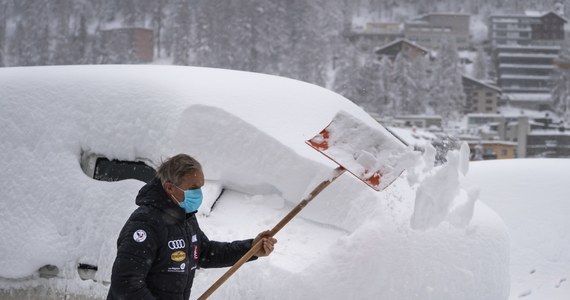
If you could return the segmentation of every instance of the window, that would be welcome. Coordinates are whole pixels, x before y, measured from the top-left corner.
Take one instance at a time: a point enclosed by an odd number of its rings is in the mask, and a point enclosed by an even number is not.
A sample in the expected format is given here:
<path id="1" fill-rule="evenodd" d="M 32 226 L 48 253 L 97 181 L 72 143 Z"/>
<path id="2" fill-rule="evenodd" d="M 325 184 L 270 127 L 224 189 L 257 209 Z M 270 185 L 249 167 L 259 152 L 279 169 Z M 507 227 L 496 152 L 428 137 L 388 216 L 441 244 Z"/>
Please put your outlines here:
<path id="1" fill-rule="evenodd" d="M 91 178 L 102 181 L 118 181 L 128 179 L 136 179 L 144 182 L 148 182 L 154 178 L 156 173 L 155 169 L 151 167 L 152 163 L 150 161 L 143 159 L 138 159 L 134 161 L 124 161 L 113 159 L 109 159 L 101 155 L 83 152 L 81 156 L 81 160 L 80 165 L 85 174 Z"/>
<path id="2" fill-rule="evenodd" d="M 492 92 L 486 92 L 485 95 L 488 96 L 488 97 L 493 95 Z"/>
<path id="3" fill-rule="evenodd" d="M 493 100 L 491 99 L 486 99 L 486 104 L 492 104 L 493 102 Z"/>
<path id="4" fill-rule="evenodd" d="M 500 152 L 502 156 L 506 156 L 508 154 L 508 150 L 506 149 L 501 149 Z"/>
<path id="5" fill-rule="evenodd" d="M 145 182 L 149 182 L 155 177 L 156 171 L 152 168 L 148 166 L 143 162 L 137 161 L 136 162 L 128 161 L 110 160 L 106 158 L 97 158 L 93 178 L 97 180 L 106 181 L 118 181 L 128 179 L 136 179 Z"/>

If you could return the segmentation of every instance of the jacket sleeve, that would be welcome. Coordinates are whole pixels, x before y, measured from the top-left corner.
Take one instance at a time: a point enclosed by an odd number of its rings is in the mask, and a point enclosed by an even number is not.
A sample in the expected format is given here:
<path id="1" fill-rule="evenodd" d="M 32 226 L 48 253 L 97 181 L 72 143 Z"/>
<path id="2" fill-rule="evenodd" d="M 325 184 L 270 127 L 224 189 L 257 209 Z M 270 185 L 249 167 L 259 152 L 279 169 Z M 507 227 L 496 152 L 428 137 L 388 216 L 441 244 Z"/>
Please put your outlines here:
<path id="1" fill-rule="evenodd" d="M 117 242 L 117 255 L 112 269 L 110 293 L 113 299 L 139 299 L 150 300 L 155 298 L 146 286 L 146 277 L 155 258 L 158 244 L 156 231 L 148 223 L 134 220 L 129 220 L 122 229 Z"/>
<path id="2" fill-rule="evenodd" d="M 202 268 L 211 268 L 228 267 L 234 264 L 245 254 L 252 248 L 253 239 L 229 242 L 224 242 L 210 241 L 206 235 L 199 229 L 200 243 L 200 250 L 198 266 Z M 257 256 L 253 256 L 249 261 L 256 260 Z"/>

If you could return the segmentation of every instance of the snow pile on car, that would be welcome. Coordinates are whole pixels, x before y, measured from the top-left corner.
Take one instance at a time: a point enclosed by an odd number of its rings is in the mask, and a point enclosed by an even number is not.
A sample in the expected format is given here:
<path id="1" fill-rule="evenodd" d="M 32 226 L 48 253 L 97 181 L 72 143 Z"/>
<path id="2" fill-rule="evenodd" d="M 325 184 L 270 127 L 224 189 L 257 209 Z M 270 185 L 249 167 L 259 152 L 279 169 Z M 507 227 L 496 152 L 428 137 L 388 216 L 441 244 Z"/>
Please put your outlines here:
<path id="1" fill-rule="evenodd" d="M 0 134 L 0 191 L 0 226 L 3 237 L 0 241 L 0 289 L 46 287 L 72 294 L 105 296 L 115 253 L 115 241 L 121 227 L 134 208 L 134 197 L 143 183 L 135 180 L 112 182 L 95 181 L 83 172 L 81 163 L 86 154 L 127 161 L 145 160 L 155 167 L 166 157 L 182 152 L 195 156 L 205 167 L 207 203 L 212 204 L 218 199 L 213 209 L 206 205 L 200 211 L 199 222 L 212 240 L 244 239 L 271 227 L 337 166 L 304 143 L 327 125 L 336 113 L 342 110 L 372 126 L 382 127 L 362 110 L 341 96 L 310 84 L 274 76 L 216 69 L 164 66 L 70 66 L 56 67 L 0 68 L 1 129 Z M 278 248 L 271 257 L 248 264 L 215 293 L 221 299 L 251 298 L 268 299 L 504 299 L 509 295 L 508 236 L 503 222 L 496 214 L 461 186 L 463 155 L 455 153 L 456 162 L 443 169 L 405 174 L 383 192 L 377 193 L 347 173 L 324 191 L 289 225 L 278 234 Z M 194 283 L 193 296 L 205 290 L 224 270 L 200 270 Z M 98 267 L 90 280 L 83 281 L 76 270 L 79 263 Z M 56 267 L 59 271 L 53 279 L 38 278 L 37 270 L 47 265 Z M 411 169 L 432 160 L 426 156 L 410 160 Z M 440 202 L 435 191 L 440 188 L 454 190 Z M 457 206 L 463 213 L 452 213 Z"/>

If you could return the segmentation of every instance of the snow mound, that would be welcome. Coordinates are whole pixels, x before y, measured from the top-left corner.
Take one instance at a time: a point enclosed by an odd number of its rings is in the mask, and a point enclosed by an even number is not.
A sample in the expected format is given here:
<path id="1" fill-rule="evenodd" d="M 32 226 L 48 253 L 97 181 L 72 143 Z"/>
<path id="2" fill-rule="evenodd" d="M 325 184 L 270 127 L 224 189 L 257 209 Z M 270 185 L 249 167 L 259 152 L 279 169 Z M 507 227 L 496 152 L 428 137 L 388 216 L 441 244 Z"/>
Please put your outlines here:
<path id="1" fill-rule="evenodd" d="M 135 180 L 104 182 L 94 180 L 82 171 L 81 160 L 86 153 L 122 160 L 143 160 L 156 167 L 166 157 L 182 152 L 195 156 L 203 165 L 206 178 L 205 203 L 216 203 L 213 209 L 201 208 L 199 217 L 200 224 L 212 240 L 225 240 L 247 238 L 271 227 L 337 166 L 304 142 L 322 130 L 340 110 L 380 130 L 384 130 L 377 122 L 348 100 L 323 88 L 290 79 L 252 73 L 202 68 L 163 66 L 68 66 L 53 67 L 0 68 L 0 154 L 0 188 L 3 192 L 0 198 L 0 297 L 8 297 L 16 289 L 45 288 L 63 293 L 105 298 L 116 249 L 115 244 L 118 232 L 134 208 L 134 198 L 143 183 Z M 448 165 L 434 169 L 429 164 L 434 161 L 429 151 L 422 157 L 406 157 L 412 180 L 400 178 L 382 192 L 377 193 L 350 174 L 345 174 L 327 188 L 294 220 L 278 234 L 279 246 L 271 257 L 247 264 L 214 295 L 216 299 L 256 298 L 261 299 L 506 299 L 509 293 L 508 237 L 502 220 L 471 193 L 458 186 L 466 171 L 463 152 L 450 154 Z M 194 284 L 193 298 L 205 290 L 225 270 L 199 270 Z M 88 264 L 99 267 L 91 279 L 82 280 L 77 269 L 77 264 Z M 37 270 L 46 265 L 56 266 L 60 271 L 55 278 L 39 278 Z M 451 190 L 436 206 L 434 192 L 439 189 Z"/>
<path id="2" fill-rule="evenodd" d="M 436 227 L 445 220 L 458 227 L 463 227 L 467 226 L 471 219 L 473 214 L 473 208 L 478 196 L 478 189 L 473 189 L 469 192 L 462 188 L 462 183 L 468 171 L 469 161 L 469 148 L 467 144 L 463 143 L 459 151 L 450 151 L 446 157 L 447 163 L 438 167 L 432 169 L 435 149 L 429 144 L 428 149 L 423 157 L 423 163 L 418 164 L 425 173 L 424 178 L 418 184 L 415 202 L 414 212 L 411 219 L 411 227 L 415 229 L 424 229 Z M 413 183 L 422 175 L 412 174 L 408 178 Z M 411 169 L 417 172 L 417 169 Z"/>
<path id="3" fill-rule="evenodd" d="M 515 160 L 487 161 L 473 163 L 466 183 L 481 187 L 481 201 L 493 208 L 504 220 L 508 228 L 510 237 L 511 294 L 509 299 L 554 299 L 568 299 L 570 294 L 570 230 L 570 209 L 568 175 L 570 168 L 570 159 L 519 159 Z"/>

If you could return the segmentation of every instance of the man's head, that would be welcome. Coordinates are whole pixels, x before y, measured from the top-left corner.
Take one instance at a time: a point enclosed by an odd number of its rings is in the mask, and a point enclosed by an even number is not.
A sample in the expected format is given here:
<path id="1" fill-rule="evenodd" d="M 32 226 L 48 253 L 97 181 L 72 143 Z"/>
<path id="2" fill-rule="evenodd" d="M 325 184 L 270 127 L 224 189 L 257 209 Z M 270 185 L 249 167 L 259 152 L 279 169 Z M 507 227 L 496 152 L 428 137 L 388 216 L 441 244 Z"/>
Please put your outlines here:
<path id="1" fill-rule="evenodd" d="M 200 163 L 189 155 L 183 154 L 179 154 L 172 157 L 163 162 L 157 171 L 157 177 L 160 179 L 164 189 L 171 198 L 177 202 L 182 202 L 184 199 L 184 190 L 196 189 L 202 187 L 204 184 L 204 177 Z"/>

